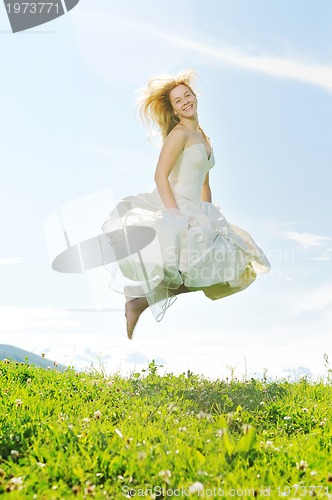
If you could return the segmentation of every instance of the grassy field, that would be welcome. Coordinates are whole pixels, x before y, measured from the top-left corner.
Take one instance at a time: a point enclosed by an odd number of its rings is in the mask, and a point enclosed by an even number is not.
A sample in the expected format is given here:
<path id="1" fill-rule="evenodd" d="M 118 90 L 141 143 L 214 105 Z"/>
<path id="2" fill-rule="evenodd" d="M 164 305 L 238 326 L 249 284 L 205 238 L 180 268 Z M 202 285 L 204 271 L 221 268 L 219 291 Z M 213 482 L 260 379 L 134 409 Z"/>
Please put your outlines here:
<path id="1" fill-rule="evenodd" d="M 297 382 L 257 380 L 208 380 L 189 372 L 180 375 L 160 374 L 160 368 L 153 362 L 143 371 L 126 378 L 116 375 L 108 379 L 97 372 L 77 373 L 72 369 L 63 373 L 8 361 L 0 362 L 0 495 L 13 499 L 122 498 L 289 498 L 332 498 L 332 384 L 328 381 L 314 383 L 304 378 Z"/>

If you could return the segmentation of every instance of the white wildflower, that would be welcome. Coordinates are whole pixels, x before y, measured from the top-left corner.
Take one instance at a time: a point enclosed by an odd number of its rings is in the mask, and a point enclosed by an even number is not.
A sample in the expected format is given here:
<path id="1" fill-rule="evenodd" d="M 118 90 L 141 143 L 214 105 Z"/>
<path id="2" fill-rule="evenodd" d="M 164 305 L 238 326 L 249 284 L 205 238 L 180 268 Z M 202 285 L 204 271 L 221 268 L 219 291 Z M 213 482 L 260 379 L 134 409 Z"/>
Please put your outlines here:
<path id="1" fill-rule="evenodd" d="M 189 486 L 189 492 L 192 493 L 200 493 L 204 491 L 204 485 L 200 482 L 196 482 Z"/>
<path id="2" fill-rule="evenodd" d="M 225 429 L 218 429 L 216 432 L 216 437 L 222 437 L 224 435 L 225 431 Z"/>
<path id="3" fill-rule="evenodd" d="M 163 481 L 169 484 L 169 479 L 171 476 L 171 471 L 169 470 L 161 470 L 158 475 L 162 478 Z"/>
<path id="4" fill-rule="evenodd" d="M 296 463 L 297 468 L 300 470 L 304 470 L 308 467 L 308 463 L 306 461 L 302 460 L 301 459 L 300 463 Z"/>
<path id="5" fill-rule="evenodd" d="M 14 485 L 21 485 L 23 484 L 23 480 L 21 476 L 19 477 L 14 477 L 10 479 L 10 483 Z"/>
<path id="6" fill-rule="evenodd" d="M 94 418 L 98 420 L 99 419 L 101 419 L 102 413 L 98 410 L 94 412 Z"/>

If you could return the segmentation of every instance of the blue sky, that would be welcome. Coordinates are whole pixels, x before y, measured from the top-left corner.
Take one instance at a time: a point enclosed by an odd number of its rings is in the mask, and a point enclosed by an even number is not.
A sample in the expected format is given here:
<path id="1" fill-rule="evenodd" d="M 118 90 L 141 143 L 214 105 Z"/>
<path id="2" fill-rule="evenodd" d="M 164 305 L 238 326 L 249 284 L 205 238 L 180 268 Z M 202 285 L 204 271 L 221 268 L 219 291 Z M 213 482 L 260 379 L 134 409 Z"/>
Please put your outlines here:
<path id="1" fill-rule="evenodd" d="M 155 357 L 166 370 L 180 372 L 188 369 L 214 377 L 227 375 L 233 366 L 236 374 L 260 374 L 266 367 L 270 376 L 285 376 L 306 370 L 315 376 L 324 372 L 324 352 L 332 358 L 332 232 L 331 228 L 332 92 L 332 4 L 327 0 L 312 1 L 214 0 L 183 0 L 157 4 L 151 0 L 114 2 L 110 0 L 82 1 L 69 13 L 48 24 L 15 35 L 10 32 L 5 9 L 0 10 L 0 35 L 2 70 L 1 162 L 0 341 L 39 353 L 46 352 L 49 358 L 83 367 L 101 356 L 108 370 L 127 372 L 140 368 Z M 261 276 L 248 290 L 219 301 L 209 301 L 201 292 L 180 297 L 159 324 L 148 311 L 141 316 L 133 343 L 126 340 L 123 297 L 108 289 L 109 277 L 101 271 L 86 276 L 55 273 L 49 263 L 63 243 L 56 226 L 50 223 L 49 214 L 66 205 L 64 222 L 73 242 L 96 234 L 114 203 L 126 195 L 154 190 L 153 176 L 159 150 L 148 139 L 134 106 L 137 88 L 143 87 L 149 77 L 162 71 L 172 73 L 190 67 L 199 71 L 199 121 L 213 142 L 216 164 L 210 176 L 213 198 L 229 221 L 247 230 L 268 255 L 272 266 L 271 273 Z M 88 310 L 105 305 L 115 310 L 109 312 L 92 312 Z"/>

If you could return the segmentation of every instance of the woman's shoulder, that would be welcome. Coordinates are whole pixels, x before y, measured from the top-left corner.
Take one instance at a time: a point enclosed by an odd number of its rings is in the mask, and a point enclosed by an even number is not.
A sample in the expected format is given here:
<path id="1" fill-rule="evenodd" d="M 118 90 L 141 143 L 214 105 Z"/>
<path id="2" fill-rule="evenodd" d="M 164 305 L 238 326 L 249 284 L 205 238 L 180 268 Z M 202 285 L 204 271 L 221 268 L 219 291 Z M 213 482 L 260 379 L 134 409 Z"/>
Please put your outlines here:
<path id="1" fill-rule="evenodd" d="M 179 123 L 171 130 L 167 137 L 168 138 L 174 138 L 172 137 L 187 139 L 190 133 L 190 132 L 187 127 L 186 127 Z"/>
<path id="2" fill-rule="evenodd" d="M 165 139 L 162 146 L 161 154 L 165 155 L 169 158 L 173 158 L 175 162 L 175 160 L 184 149 L 187 141 L 188 135 L 188 131 L 185 127 L 176 125 L 170 132 Z"/>
<path id="3" fill-rule="evenodd" d="M 173 144 L 180 144 L 184 145 L 187 141 L 190 133 L 188 129 L 180 124 L 178 124 L 173 128 L 167 136 L 164 142 L 164 143 Z"/>

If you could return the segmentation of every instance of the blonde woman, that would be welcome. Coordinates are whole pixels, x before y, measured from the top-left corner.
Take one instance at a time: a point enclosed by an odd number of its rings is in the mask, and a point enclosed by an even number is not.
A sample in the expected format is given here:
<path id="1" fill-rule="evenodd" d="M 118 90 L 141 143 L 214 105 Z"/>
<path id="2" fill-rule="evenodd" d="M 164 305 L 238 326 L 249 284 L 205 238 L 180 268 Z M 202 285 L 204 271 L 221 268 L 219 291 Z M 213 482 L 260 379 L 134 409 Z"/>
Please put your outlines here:
<path id="1" fill-rule="evenodd" d="M 151 78 L 141 94 L 139 107 L 142 118 L 159 129 L 163 141 L 154 177 L 156 188 L 152 192 L 129 196 L 121 201 L 113 210 L 103 225 L 103 230 L 109 237 L 123 275 L 128 280 L 124 288 L 126 299 L 125 310 L 128 338 L 132 338 L 135 327 L 142 312 L 149 306 L 158 322 L 162 319 L 166 310 L 179 294 L 201 290 L 208 298 L 215 300 L 245 289 L 255 280 L 257 274 L 266 272 L 271 268 L 267 258 L 247 232 L 226 221 L 218 206 L 213 204 L 209 179 L 209 172 L 215 163 L 212 145 L 199 123 L 197 111 L 198 105 L 193 83 L 196 73 L 188 69 L 175 76 L 162 75 Z M 123 251 L 125 240 L 127 251 Z"/>

